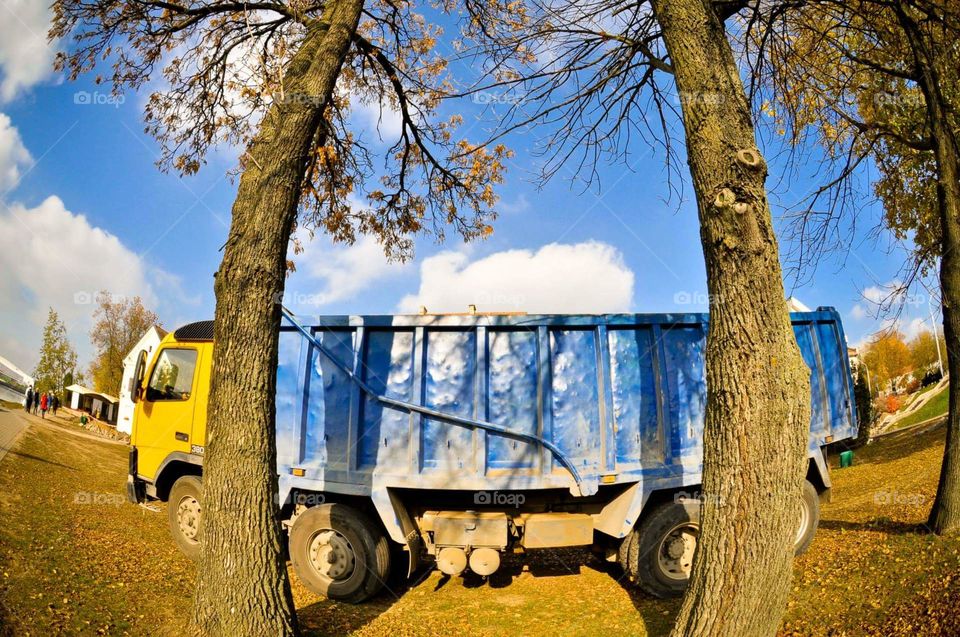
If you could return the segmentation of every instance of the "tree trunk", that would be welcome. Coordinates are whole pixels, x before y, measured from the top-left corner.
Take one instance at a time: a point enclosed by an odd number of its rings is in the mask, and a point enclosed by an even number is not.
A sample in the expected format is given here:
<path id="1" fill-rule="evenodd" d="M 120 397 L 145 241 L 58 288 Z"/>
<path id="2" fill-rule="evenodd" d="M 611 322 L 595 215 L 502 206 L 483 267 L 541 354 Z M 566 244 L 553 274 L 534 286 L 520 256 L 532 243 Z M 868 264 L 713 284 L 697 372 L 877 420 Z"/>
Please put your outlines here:
<path id="1" fill-rule="evenodd" d="M 960 377 L 960 260 L 960 154 L 947 95 L 954 95 L 959 83 L 955 65 L 946 43 L 954 37 L 943 25 L 928 20 L 922 28 L 912 20 L 903 7 L 897 7 L 898 19 L 905 32 L 912 51 L 921 89 L 924 95 L 937 168 L 937 194 L 941 231 L 941 256 L 940 279 L 943 310 L 943 328 L 947 353 L 947 369 L 950 376 L 946 441 L 938 488 L 927 524 L 936 535 L 960 532 L 960 419 L 960 383 L 954 381 Z"/>
<path id="2" fill-rule="evenodd" d="M 275 394 L 280 299 L 284 288 L 287 247 L 300 200 L 305 169 L 358 21 L 363 0 L 331 0 L 325 7 L 322 21 L 311 25 L 284 78 L 284 98 L 271 107 L 249 151 L 232 212 L 232 223 L 221 266 L 216 276 L 215 342 L 203 478 L 203 539 L 194 611 L 194 624 L 204 635 L 295 635 L 298 631 L 281 542 L 276 469 Z"/>
<path id="3" fill-rule="evenodd" d="M 797 345 L 786 305 L 778 249 L 765 189 L 766 163 L 757 148 L 750 110 L 722 22 L 711 8 L 711 0 L 654 0 L 653 4 L 673 67 L 682 107 L 690 168 L 697 200 L 710 298 L 710 318 L 706 351 L 707 395 L 704 441 L 702 528 L 689 586 L 672 635 L 748 636 L 773 634 L 778 628 L 791 586 L 793 547 L 798 524 L 802 480 L 805 473 L 810 411 L 809 373 Z"/>

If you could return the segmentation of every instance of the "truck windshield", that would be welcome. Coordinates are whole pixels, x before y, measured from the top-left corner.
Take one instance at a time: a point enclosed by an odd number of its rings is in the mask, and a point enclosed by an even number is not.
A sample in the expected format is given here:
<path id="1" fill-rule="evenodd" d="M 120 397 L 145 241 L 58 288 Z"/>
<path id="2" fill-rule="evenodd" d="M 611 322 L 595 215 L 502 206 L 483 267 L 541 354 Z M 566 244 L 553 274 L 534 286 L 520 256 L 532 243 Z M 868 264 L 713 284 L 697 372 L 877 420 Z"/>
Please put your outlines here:
<path id="1" fill-rule="evenodd" d="M 151 401 L 174 400 L 185 400 L 189 398 L 191 391 L 197 355 L 197 351 L 193 349 L 165 349 L 160 352 L 159 359 L 153 371 L 146 393 L 146 400 Z"/>

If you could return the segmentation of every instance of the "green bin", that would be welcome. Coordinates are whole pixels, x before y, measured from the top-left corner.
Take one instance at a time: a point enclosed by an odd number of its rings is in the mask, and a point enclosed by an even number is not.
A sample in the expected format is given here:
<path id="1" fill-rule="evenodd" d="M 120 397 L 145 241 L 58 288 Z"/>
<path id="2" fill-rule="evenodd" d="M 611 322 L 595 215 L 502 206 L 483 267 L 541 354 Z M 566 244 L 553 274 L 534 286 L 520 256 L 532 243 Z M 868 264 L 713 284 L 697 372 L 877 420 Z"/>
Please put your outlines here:
<path id="1" fill-rule="evenodd" d="M 854 453 L 851 449 L 840 453 L 840 468 L 844 468 L 852 466 L 853 462 Z"/>

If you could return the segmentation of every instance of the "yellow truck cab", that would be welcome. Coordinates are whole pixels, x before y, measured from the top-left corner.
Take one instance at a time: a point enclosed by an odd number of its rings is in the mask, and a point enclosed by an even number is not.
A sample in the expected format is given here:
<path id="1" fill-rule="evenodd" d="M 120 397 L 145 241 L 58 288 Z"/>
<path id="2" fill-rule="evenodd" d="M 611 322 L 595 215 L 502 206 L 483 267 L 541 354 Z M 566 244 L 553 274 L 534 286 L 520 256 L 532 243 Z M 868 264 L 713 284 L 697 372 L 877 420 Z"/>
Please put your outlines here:
<path id="1" fill-rule="evenodd" d="M 204 444 L 213 347 L 212 320 L 185 326 L 167 335 L 161 342 L 151 360 L 147 360 L 145 352 L 141 352 L 132 382 L 131 395 L 135 401 L 128 482 L 128 498 L 134 502 L 142 502 L 146 498 L 172 501 L 169 511 L 171 525 L 179 526 L 182 533 L 173 535 L 187 554 L 195 557 L 199 551 L 199 490 Z"/>

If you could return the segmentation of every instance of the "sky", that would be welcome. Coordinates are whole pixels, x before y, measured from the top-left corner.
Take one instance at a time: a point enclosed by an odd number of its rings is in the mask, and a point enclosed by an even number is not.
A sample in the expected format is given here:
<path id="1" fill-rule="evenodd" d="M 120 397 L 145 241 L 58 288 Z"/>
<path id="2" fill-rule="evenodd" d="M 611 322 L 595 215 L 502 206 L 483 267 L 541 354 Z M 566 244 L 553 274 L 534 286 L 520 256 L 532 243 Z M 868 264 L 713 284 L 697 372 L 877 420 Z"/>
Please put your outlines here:
<path id="1" fill-rule="evenodd" d="M 88 75 L 73 82 L 53 71 L 54 54 L 69 44 L 45 41 L 51 12 L 38 0 L 0 0 L 0 353 L 28 373 L 35 367 L 48 307 L 60 313 L 84 369 L 94 357 L 89 337 L 96 293 L 104 289 L 119 299 L 140 296 L 167 329 L 213 316 L 213 281 L 228 228 L 236 184 L 228 172 L 236 166 L 237 149 L 219 148 L 197 175 L 184 178 L 157 170 L 158 144 L 142 130 L 146 91 L 114 99 Z M 534 133 L 525 132 L 507 139 L 513 150 L 492 236 L 467 246 L 451 233 L 443 246 L 428 238 L 418 241 L 413 261 L 389 264 L 375 241 L 363 236 L 352 246 L 334 244 L 322 235 L 305 244 L 305 251 L 294 258 L 298 271 L 288 279 L 284 304 L 304 314 L 357 314 L 464 310 L 473 303 L 482 311 L 576 312 L 580 313 L 706 311 L 708 298 L 695 204 L 687 173 L 680 174 L 683 197 L 668 190 L 663 154 L 637 142 L 624 158 L 599 165 L 599 187 L 586 187 L 567 167 L 545 185 L 536 181 L 530 168 L 537 164 Z M 871 234 L 883 210 L 865 196 L 850 249 L 830 257 L 799 285 L 787 280 L 788 292 L 810 307 L 834 306 L 841 312 L 849 342 L 856 346 L 891 320 L 876 316 L 876 304 L 897 276 L 906 252 L 887 233 Z M 398 127 L 397 115 L 370 105 L 356 109 L 353 126 L 370 141 L 395 139 Z M 931 326 L 930 309 L 922 287 L 908 299 L 898 326 L 909 336 Z M 465 101 L 444 107 L 465 117 L 463 132 L 478 139 L 489 124 L 489 104 Z M 798 201 L 819 183 L 816 166 L 800 166 L 776 201 Z M 771 183 L 784 165 L 770 152 Z M 784 229 L 783 207 L 773 206 L 777 228 Z M 476 75 L 475 68 L 453 65 L 453 74 Z"/>

